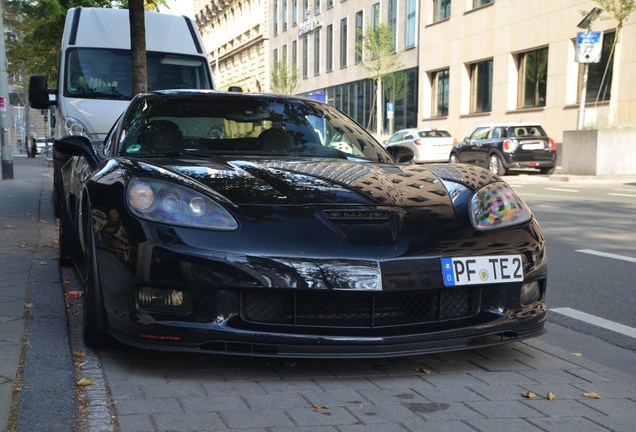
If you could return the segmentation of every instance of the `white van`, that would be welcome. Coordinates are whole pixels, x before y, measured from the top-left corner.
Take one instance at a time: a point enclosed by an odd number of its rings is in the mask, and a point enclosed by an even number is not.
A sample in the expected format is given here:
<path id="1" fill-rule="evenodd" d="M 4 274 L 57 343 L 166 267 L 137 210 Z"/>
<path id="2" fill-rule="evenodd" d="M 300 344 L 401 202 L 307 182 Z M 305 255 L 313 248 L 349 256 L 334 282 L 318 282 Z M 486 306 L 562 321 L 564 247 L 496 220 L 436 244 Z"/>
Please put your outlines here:
<path id="1" fill-rule="evenodd" d="M 124 110 L 132 96 L 130 28 L 128 9 L 75 7 L 68 10 L 62 39 L 57 88 L 48 90 L 47 76 L 35 75 L 30 78 L 29 97 L 31 107 L 45 109 L 52 105 L 56 106 L 56 136 L 67 135 L 83 135 L 92 140 L 102 140 L 118 117 Z M 214 89 L 212 73 L 201 38 L 192 19 L 188 17 L 145 11 L 145 21 L 148 85 L 149 90 L 176 88 Z"/>

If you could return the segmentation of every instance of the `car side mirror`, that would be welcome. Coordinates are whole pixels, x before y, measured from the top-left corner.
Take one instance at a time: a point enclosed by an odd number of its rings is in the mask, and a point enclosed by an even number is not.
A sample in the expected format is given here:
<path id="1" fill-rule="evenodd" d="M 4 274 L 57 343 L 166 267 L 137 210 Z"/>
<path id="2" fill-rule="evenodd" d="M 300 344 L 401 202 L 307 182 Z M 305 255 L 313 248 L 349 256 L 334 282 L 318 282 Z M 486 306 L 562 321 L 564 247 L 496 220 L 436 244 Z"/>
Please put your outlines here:
<path id="1" fill-rule="evenodd" d="M 91 142 L 87 137 L 71 135 L 72 136 L 63 136 L 54 140 L 54 147 L 55 151 L 68 156 L 77 156 L 84 157 L 93 169 L 99 162 L 99 159 Z"/>
<path id="2" fill-rule="evenodd" d="M 387 150 L 392 156 L 396 163 L 401 164 L 405 164 L 411 162 L 415 156 L 413 150 L 407 147 L 399 146 L 388 147 Z"/>

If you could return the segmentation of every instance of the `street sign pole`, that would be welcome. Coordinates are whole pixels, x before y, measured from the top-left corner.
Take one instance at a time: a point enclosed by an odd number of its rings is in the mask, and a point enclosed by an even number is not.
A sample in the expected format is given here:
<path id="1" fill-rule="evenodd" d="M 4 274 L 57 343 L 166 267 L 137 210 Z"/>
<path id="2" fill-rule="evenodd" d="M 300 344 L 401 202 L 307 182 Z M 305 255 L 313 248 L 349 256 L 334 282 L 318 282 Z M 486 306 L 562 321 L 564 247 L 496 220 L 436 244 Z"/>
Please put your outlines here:
<path id="1" fill-rule="evenodd" d="M 3 9 L 3 1 L 0 0 L 0 89 L 0 141 L 2 165 L 2 179 L 14 179 L 13 166 L 13 158 L 11 149 L 8 140 L 8 124 L 7 115 L 8 95 L 7 72 L 7 64 L 4 38 Z"/>

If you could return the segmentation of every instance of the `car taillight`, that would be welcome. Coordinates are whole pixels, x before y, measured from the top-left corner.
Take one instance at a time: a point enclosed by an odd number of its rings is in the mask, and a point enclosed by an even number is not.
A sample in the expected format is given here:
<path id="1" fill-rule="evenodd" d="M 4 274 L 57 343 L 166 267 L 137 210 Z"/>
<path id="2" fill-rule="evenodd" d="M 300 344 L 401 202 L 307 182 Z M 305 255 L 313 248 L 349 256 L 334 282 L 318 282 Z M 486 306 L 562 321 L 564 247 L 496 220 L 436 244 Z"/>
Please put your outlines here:
<path id="1" fill-rule="evenodd" d="M 555 151 L 556 149 L 556 145 L 553 139 L 551 138 L 549 138 L 549 148 L 551 151 Z"/>
<path id="2" fill-rule="evenodd" d="M 512 140 L 508 139 L 507 139 L 503 141 L 503 151 L 508 152 L 512 152 L 515 150 L 516 146 L 516 142 Z"/>
<path id="3" fill-rule="evenodd" d="M 423 144 L 419 141 L 421 140 L 414 140 L 415 145 L 418 145 L 419 146 Z"/>

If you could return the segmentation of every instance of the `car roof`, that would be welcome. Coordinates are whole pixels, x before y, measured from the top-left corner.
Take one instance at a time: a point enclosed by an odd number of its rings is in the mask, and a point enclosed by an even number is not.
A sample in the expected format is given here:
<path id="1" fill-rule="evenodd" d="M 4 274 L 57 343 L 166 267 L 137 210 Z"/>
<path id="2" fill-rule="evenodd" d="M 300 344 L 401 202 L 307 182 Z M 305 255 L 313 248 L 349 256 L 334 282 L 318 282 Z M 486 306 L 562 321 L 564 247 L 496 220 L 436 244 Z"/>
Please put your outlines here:
<path id="1" fill-rule="evenodd" d="M 488 123 L 479 125 L 478 127 L 507 127 L 528 126 L 541 126 L 540 123 L 536 122 L 503 122 L 501 123 Z"/>
<path id="2" fill-rule="evenodd" d="M 425 127 L 421 127 L 423 128 L 407 128 L 396 131 L 394 134 L 406 132 L 418 132 L 423 131 L 421 132 L 438 131 L 444 131 L 448 132 L 448 130 L 447 129 L 435 128 Z"/>

